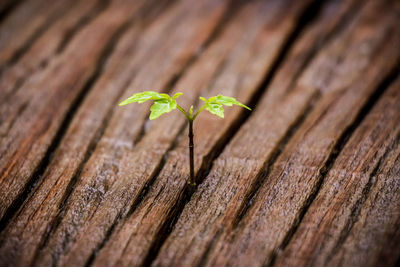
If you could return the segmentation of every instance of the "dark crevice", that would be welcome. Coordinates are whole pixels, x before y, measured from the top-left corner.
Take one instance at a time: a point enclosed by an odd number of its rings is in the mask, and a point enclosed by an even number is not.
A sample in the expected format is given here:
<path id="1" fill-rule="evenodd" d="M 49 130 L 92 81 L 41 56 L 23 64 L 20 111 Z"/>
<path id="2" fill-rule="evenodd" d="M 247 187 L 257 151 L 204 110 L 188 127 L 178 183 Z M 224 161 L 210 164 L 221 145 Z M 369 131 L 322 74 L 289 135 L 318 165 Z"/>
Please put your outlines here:
<path id="1" fill-rule="evenodd" d="M 229 10 L 223 15 L 223 17 L 220 22 L 210 36 L 205 42 L 199 49 L 198 53 L 195 54 L 185 63 L 180 72 L 172 76 L 165 86 L 162 92 L 169 93 L 174 87 L 181 78 L 191 67 L 197 60 L 200 56 L 206 49 L 219 35 L 223 28 L 227 23 L 233 10 L 236 10 L 236 4 L 227 9 Z M 161 171 L 165 165 L 167 157 L 170 151 L 176 148 L 178 141 L 186 128 L 186 122 L 180 129 L 177 135 L 175 140 L 169 149 L 168 149 L 159 165 L 158 165 L 151 178 L 144 186 L 139 195 L 135 200 L 128 211 L 125 217 L 129 216 L 134 212 L 145 197 L 159 175 Z M 93 262 L 96 254 L 102 249 L 110 237 L 115 227 L 121 219 L 123 213 L 121 213 L 119 218 L 115 221 L 107 233 L 105 238 L 100 245 L 96 248 L 86 264 L 86 266 L 90 266 Z M 138 136 L 134 140 L 134 144 L 138 144 L 145 134 L 145 122 L 142 127 Z"/>
<path id="2" fill-rule="evenodd" d="M 110 5 L 110 0 L 98 0 L 98 2 L 95 7 L 90 10 L 89 11 L 86 15 L 79 19 L 79 21 L 69 29 L 68 29 L 58 47 L 56 50 L 57 55 L 58 54 L 62 52 L 68 44 L 72 38 L 74 36 L 86 25 L 88 24 Z"/>
<path id="3" fill-rule="evenodd" d="M 117 42 L 122 35 L 128 28 L 132 20 L 121 26 L 111 38 L 110 41 L 100 56 L 95 70 L 75 99 L 57 131 L 53 140 L 52 141 L 43 158 L 29 180 L 23 192 L 13 203 L 7 211 L 0 222 L 0 232 L 1 232 L 13 216 L 36 185 L 45 172 L 52 159 L 53 154 L 61 142 L 75 114 L 88 93 L 101 74 L 106 61 L 113 50 Z"/>
<path id="4" fill-rule="evenodd" d="M 92 265 L 97 255 L 100 250 L 109 239 L 111 236 L 116 226 L 118 225 L 122 218 L 122 213 L 121 211 L 118 215 L 117 219 L 115 221 L 107 231 L 105 236 L 102 242 L 98 247 L 98 249 L 96 248 L 93 252 L 84 266 L 87 267 Z"/>
<path id="5" fill-rule="evenodd" d="M 71 180 L 68 186 L 60 206 L 58 214 L 53 220 L 50 228 L 45 237 L 38 248 L 34 258 L 35 261 L 41 249 L 45 247 L 49 241 L 50 237 L 58 227 L 63 218 L 68 200 L 73 191 L 83 169 L 93 153 L 97 145 L 104 133 L 109 121 L 111 118 L 114 111 L 111 107 L 111 112 L 108 113 L 85 155 L 84 159 L 80 165 L 76 175 Z M 101 75 L 109 57 L 112 53 L 118 42 L 123 35 L 129 28 L 131 24 L 135 21 L 135 16 L 132 16 L 129 20 L 122 25 L 113 35 L 103 52 L 98 63 L 95 72 L 91 78 L 87 83 L 81 93 L 79 104 L 77 107 L 82 103 L 84 98 Z M 122 90 L 114 100 L 115 104 L 116 103 L 125 90 Z M 53 255 L 53 260 L 55 263 L 60 255 Z M 61 127 L 61 129 L 67 129 L 67 125 L 66 127 Z"/>
<path id="6" fill-rule="evenodd" d="M 207 245 L 206 249 L 205 249 L 200 261 L 197 265 L 198 267 L 205 266 L 206 266 L 208 256 L 210 253 L 212 249 L 212 248 L 220 235 L 222 231 L 222 230 L 220 227 L 214 235 L 212 239 Z"/>
<path id="7" fill-rule="evenodd" d="M 357 221 L 360 214 L 361 210 L 371 191 L 378 176 L 382 170 L 381 168 L 384 160 L 387 158 L 388 154 L 392 152 L 396 148 L 398 139 L 400 138 L 400 132 L 397 136 L 386 149 L 386 150 L 380 158 L 372 171 L 369 175 L 369 179 L 367 183 L 362 190 L 361 195 L 352 208 L 347 223 L 344 224 L 345 226 L 340 233 L 339 238 L 331 252 L 328 256 L 326 262 L 330 262 L 333 257 L 340 249 L 347 239 L 354 225 Z"/>
<path id="8" fill-rule="evenodd" d="M 301 115 L 299 116 L 289 128 L 282 139 L 281 139 L 272 153 L 269 159 L 258 175 L 249 193 L 245 198 L 237 216 L 233 222 L 233 227 L 237 226 L 250 208 L 253 199 L 256 195 L 260 186 L 271 171 L 272 167 L 286 145 L 298 129 L 302 124 L 306 117 L 311 112 L 314 103 L 319 99 L 320 93 L 316 92 L 310 99 Z M 305 28 L 316 19 L 322 7 L 323 1 L 317 1 L 310 4 L 299 18 L 297 25 L 283 46 L 277 59 L 272 67 L 270 72 L 265 75 L 265 79 L 257 91 L 249 105 L 254 109 L 258 101 L 271 82 L 279 68 L 285 60 L 285 58 L 294 44 Z M 309 56 L 308 61 L 311 61 L 313 54 Z M 299 75 L 303 71 L 302 67 L 299 71 Z M 242 123 L 243 123 L 248 119 L 246 118 Z"/>
<path id="9" fill-rule="evenodd" d="M 1 138 L 2 137 L 6 137 L 9 133 L 11 129 L 12 129 L 15 123 L 19 117 L 25 110 L 28 105 L 28 103 L 24 103 L 24 104 L 20 106 L 15 114 L 13 114 L 14 116 L 10 122 L 6 130 L 2 133 L 0 133 Z M 0 124 L 2 123 L 0 119 Z"/>
<path id="10" fill-rule="evenodd" d="M 333 27 L 331 31 L 326 34 L 324 31 L 323 36 L 318 38 L 317 42 L 314 43 L 312 49 L 308 54 L 306 58 L 301 64 L 294 76 L 290 84 L 285 91 L 285 95 L 289 94 L 295 86 L 298 80 L 303 72 L 309 65 L 320 50 L 328 44 L 329 44 L 332 39 L 343 31 L 355 18 L 354 14 L 358 13 L 362 6 L 363 2 L 359 0 L 354 3 L 350 7 L 341 18 L 339 22 Z M 313 11 L 314 17 L 307 23 L 310 24 L 315 23 L 318 16 L 314 15 L 317 14 L 320 16 L 324 15 L 321 11 L 324 1 L 321 1 L 321 6 Z M 303 27 L 302 31 L 306 30 L 307 27 Z"/>
<path id="11" fill-rule="evenodd" d="M 264 266 L 273 266 L 279 252 L 284 250 L 290 242 L 292 238 L 295 234 L 310 206 L 318 194 L 325 179 L 328 173 L 333 166 L 343 148 L 351 136 L 374 106 L 378 101 L 389 86 L 399 75 L 400 66 L 400 62 L 399 62 L 382 81 L 366 102 L 358 113 L 356 117 L 346 128 L 338 138 L 329 155 L 323 167 L 321 168 L 319 177 L 317 178 L 317 182 L 312 192 L 304 203 L 302 208 L 300 209 L 299 214 L 286 234 L 281 244 L 276 248 L 271 257 L 268 257 Z"/>
<path id="12" fill-rule="evenodd" d="M 361 196 L 356 202 L 352 208 L 347 223 L 344 224 L 345 226 L 340 233 L 339 238 L 333 249 L 326 259 L 328 263 L 335 254 L 336 254 L 339 249 L 344 243 L 348 237 L 361 212 L 361 209 L 368 196 L 375 181 L 376 176 L 380 167 L 381 167 L 382 161 L 385 157 L 384 154 L 379 160 L 373 171 L 370 173 L 369 179 L 367 183 L 364 187 L 362 191 Z"/>
<path id="13" fill-rule="evenodd" d="M 10 14 L 15 10 L 17 6 L 23 2 L 23 0 L 9 0 L 8 3 L 4 4 L 4 6 L 0 12 L 0 24 L 7 18 L 9 14 Z"/>
<path id="14" fill-rule="evenodd" d="M 7 103 L 16 95 L 18 91 L 23 85 L 27 79 L 29 77 L 23 76 L 25 77 L 20 78 L 16 81 L 14 85 L 10 91 L 6 93 L 2 93 L 4 94 L 0 96 L 0 104 Z M 41 66 L 38 67 L 41 68 Z M 9 128 L 11 128 L 10 126 Z"/>
<path id="15" fill-rule="evenodd" d="M 133 202 L 126 213 L 123 209 L 117 218 L 108 230 L 103 240 L 96 248 L 92 253 L 85 265 L 86 266 L 91 266 L 95 258 L 98 253 L 104 246 L 107 242 L 111 236 L 115 228 L 123 218 L 127 218 L 134 213 L 134 212 L 138 207 L 143 200 L 147 195 L 151 187 L 154 183 L 157 178 L 164 167 L 170 151 L 174 150 L 177 146 L 179 142 L 178 141 L 183 134 L 183 133 L 186 128 L 186 123 L 180 129 L 175 140 L 164 155 L 160 162 L 157 166 L 150 178 L 145 184 L 141 190 L 137 197 Z"/>
<path id="16" fill-rule="evenodd" d="M 164 167 L 168 157 L 170 151 L 171 152 L 172 151 L 178 146 L 180 138 L 182 137 L 186 128 L 186 124 L 182 125 L 174 141 L 168 149 L 166 153 L 164 155 L 161 161 L 156 168 L 151 178 L 145 185 L 139 195 L 132 204 L 127 213 L 126 217 L 128 217 L 133 214 L 142 201 L 144 199 L 157 178 Z"/>
<path id="17" fill-rule="evenodd" d="M 156 168 L 151 178 L 144 186 L 138 196 L 132 204 L 125 216 L 122 212 L 107 232 L 106 236 L 99 246 L 96 247 L 85 266 L 91 266 L 98 252 L 102 249 L 109 239 L 113 232 L 116 226 L 120 221 L 122 217 L 130 217 L 146 196 L 165 165 L 169 152 L 176 148 L 183 133 L 186 128 L 186 121 L 180 129 L 172 145 L 167 151 L 161 161 Z M 181 78 L 191 67 L 198 59 L 200 56 L 220 34 L 225 25 L 227 24 L 231 17 L 232 13 L 236 12 L 238 5 L 237 1 L 232 1 L 232 3 L 222 17 L 220 22 L 201 47 L 200 47 L 198 52 L 189 58 L 189 60 L 185 63 L 180 72 L 172 76 L 170 80 L 166 84 L 161 92 L 169 93 Z M 146 121 L 142 126 L 139 135 L 133 140 L 134 144 L 139 143 L 146 133 L 145 129 Z M 153 253 L 149 253 L 144 262 L 148 262 L 148 256 Z M 156 245 L 157 253 L 160 247 Z M 167 217 L 172 219 L 173 215 Z M 150 251 L 154 250 L 152 247 Z M 168 222 L 171 219 L 167 219 Z"/>
<path id="18" fill-rule="evenodd" d="M 84 160 L 81 164 L 77 173 L 71 180 L 70 184 L 69 184 L 62 202 L 60 206 L 58 215 L 54 219 L 49 230 L 41 244 L 36 252 L 35 259 L 38 254 L 42 248 L 44 248 L 47 244 L 51 235 L 57 228 L 61 222 L 65 212 L 66 204 L 84 167 L 95 149 L 105 130 L 109 120 L 110 120 L 114 111 L 115 110 L 111 110 L 104 121 L 98 133 L 87 152 Z M 94 254 L 92 254 L 88 261 L 86 265 L 90 265 L 100 248 L 104 245 L 111 235 L 115 227 L 121 219 L 123 215 L 122 211 L 118 216 L 117 220 L 113 224 L 106 234 L 105 238 L 99 248 L 95 250 Z M 112 50 L 122 34 L 126 31 L 133 22 L 133 18 L 123 26 L 120 29 L 111 39 L 113 44 L 110 45 Z M 157 9 L 157 13 L 153 8 L 151 14 L 154 18 L 163 8 L 170 3 L 164 2 L 163 5 L 159 4 Z M 155 179 L 165 163 L 165 156 L 155 172 L 154 179 Z M 175 83 L 180 77 L 175 77 L 167 84 L 172 88 Z M 120 94 L 116 98 L 114 101 L 116 103 L 121 96 L 125 90 L 121 90 Z M 57 255 L 53 255 L 53 261 L 57 262 L 59 255 L 58 253 Z M 104 66 L 106 61 L 102 61 L 99 65 Z M 123 86 L 127 87 L 132 79 Z M 140 139 L 140 136 L 145 133 L 139 133 L 139 137 L 137 143 Z M 105 52 L 108 55 L 103 58 L 107 59 L 109 53 Z M 145 188 L 147 188 L 151 185 L 146 185 Z M 144 7 L 142 10 L 146 9 Z M 145 194 L 143 192 L 143 197 Z"/>
<path id="19" fill-rule="evenodd" d="M 179 131 L 179 132 L 175 141 L 167 151 L 163 157 L 161 161 L 156 168 L 151 178 L 144 186 L 138 196 L 134 201 L 128 211 L 125 217 L 126 218 L 127 218 L 132 215 L 142 202 L 147 195 L 150 189 L 161 172 L 165 165 L 168 157 L 169 152 L 173 150 L 177 147 L 178 143 L 178 141 L 183 134 L 184 130 L 186 129 L 185 124 Z M 96 249 L 94 253 L 96 253 L 102 249 L 108 240 L 112 233 L 110 230 L 109 234 L 103 241 Z M 112 228 L 115 228 L 115 225 L 118 224 L 118 220 L 113 224 Z M 86 266 L 88 266 L 93 262 L 89 262 L 91 263 Z M 162 190 L 161 188 L 160 193 Z M 125 249 L 127 248 L 126 246 Z"/>
<path id="20" fill-rule="evenodd" d="M 30 48 L 35 42 L 37 40 L 58 20 L 63 17 L 62 16 L 62 15 L 66 8 L 67 9 L 72 2 L 67 4 L 68 5 L 64 7 L 59 9 L 52 13 L 46 21 L 34 32 L 32 34 L 20 48 L 15 51 L 15 52 L 9 60 L 2 66 L 0 66 L 0 75 L 3 71 L 5 66 L 9 67 L 13 65 L 18 62 L 18 61 Z"/>
<path id="21" fill-rule="evenodd" d="M 99 0 L 99 4 L 97 5 L 84 16 L 74 25 L 66 32 L 64 37 L 61 41 L 58 48 L 56 49 L 55 54 L 59 54 L 62 53 L 72 39 L 84 26 L 88 24 L 97 16 L 104 10 L 106 9 L 109 4 L 109 0 Z M 33 68 L 26 70 L 27 74 L 22 77 L 18 78 L 13 87 L 8 93 L 0 98 L 0 103 L 6 103 L 10 99 L 15 96 L 19 89 L 22 88 L 26 81 L 34 74 L 41 70 L 45 69 L 53 55 L 52 54 L 47 57 L 43 59 Z"/>
<path id="22" fill-rule="evenodd" d="M 83 170 L 96 148 L 105 131 L 109 121 L 110 121 L 114 112 L 114 108 L 112 108 L 107 114 L 102 123 L 90 143 L 82 161 L 79 166 L 76 173 L 71 179 L 68 184 L 59 206 L 58 213 L 54 218 L 49 225 L 48 230 L 44 235 L 41 243 L 38 245 L 37 250 L 33 259 L 36 259 L 41 249 L 43 249 L 47 244 L 52 233 L 57 229 L 63 218 L 66 210 L 67 202 L 70 196 L 74 190 L 80 176 Z M 122 94 L 122 91 L 113 101 L 115 104 L 119 98 Z"/>
<path id="23" fill-rule="evenodd" d="M 226 25 L 231 17 L 232 13 L 237 11 L 236 5 L 232 5 L 224 14 L 221 21 L 207 39 L 199 48 L 198 52 L 191 56 L 183 66 L 179 72 L 172 76 L 161 91 L 163 93 L 168 93 L 172 91 L 177 83 L 198 59 L 203 52 L 208 48 L 213 41 L 217 39 L 225 25 Z M 139 143 L 144 136 L 146 132 L 145 128 L 146 124 L 145 122 L 141 127 L 140 134 L 134 139 L 133 143 L 135 144 Z M 235 0 L 231 2 L 238 2 Z"/>
<path id="24" fill-rule="evenodd" d="M 214 160 L 221 154 L 223 150 L 239 129 L 242 124 L 244 124 L 249 117 L 251 113 L 242 110 L 236 119 L 235 119 L 221 139 L 216 142 L 216 143 L 207 155 L 203 158 L 202 163 L 196 175 L 196 188 L 190 188 L 187 185 L 183 190 L 183 192 L 178 199 L 175 205 L 170 211 L 166 220 L 163 224 L 155 240 L 149 250 L 142 265 L 145 266 L 150 266 L 152 262 L 156 259 L 161 247 L 172 231 L 172 230 L 186 205 L 190 200 L 192 195 L 207 176 L 211 170 Z M 305 12 L 299 17 L 297 25 L 282 46 L 273 64 L 264 76 L 265 77 L 258 87 L 247 105 L 254 108 L 261 98 L 269 84 L 287 55 L 288 52 L 297 38 L 302 28 L 306 26 L 315 16 L 315 12 L 322 4 L 317 1 L 312 3 L 307 7 L 305 8 Z"/>
<path id="25" fill-rule="evenodd" d="M 287 131 L 271 153 L 269 159 L 265 162 L 264 166 L 257 175 L 255 180 L 248 193 L 243 199 L 241 207 L 239 208 L 239 212 L 232 225 L 233 228 L 237 227 L 243 218 L 251 207 L 254 201 L 261 186 L 269 175 L 277 159 L 300 127 L 304 121 L 313 109 L 314 103 L 317 102 L 320 97 L 319 91 L 317 91 L 310 99 L 306 105 L 304 110 L 289 127 Z"/>

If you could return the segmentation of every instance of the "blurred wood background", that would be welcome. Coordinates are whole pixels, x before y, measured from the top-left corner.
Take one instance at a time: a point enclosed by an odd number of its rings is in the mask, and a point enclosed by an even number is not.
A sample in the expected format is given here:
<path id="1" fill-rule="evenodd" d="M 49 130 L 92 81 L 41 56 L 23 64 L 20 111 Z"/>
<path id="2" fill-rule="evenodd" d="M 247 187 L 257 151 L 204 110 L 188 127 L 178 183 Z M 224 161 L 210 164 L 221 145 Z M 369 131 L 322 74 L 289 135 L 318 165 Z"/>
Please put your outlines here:
<path id="1" fill-rule="evenodd" d="M 2 0 L 0 7 L 0 266 L 363 266 L 398 266 L 400 261 L 400 2 L 396 0 L 242 0 L 56 0 Z M 148 121 L 149 104 L 116 106 L 123 99 L 146 89 L 169 93 L 184 92 L 178 102 L 186 108 L 199 104 L 198 96 L 207 97 L 220 94 L 232 96 L 253 108 L 252 112 L 238 108 L 227 109 L 223 120 L 204 111 L 195 122 L 195 156 L 197 187 L 193 192 L 186 187 L 188 174 L 187 123 L 177 110 L 154 121 Z"/>

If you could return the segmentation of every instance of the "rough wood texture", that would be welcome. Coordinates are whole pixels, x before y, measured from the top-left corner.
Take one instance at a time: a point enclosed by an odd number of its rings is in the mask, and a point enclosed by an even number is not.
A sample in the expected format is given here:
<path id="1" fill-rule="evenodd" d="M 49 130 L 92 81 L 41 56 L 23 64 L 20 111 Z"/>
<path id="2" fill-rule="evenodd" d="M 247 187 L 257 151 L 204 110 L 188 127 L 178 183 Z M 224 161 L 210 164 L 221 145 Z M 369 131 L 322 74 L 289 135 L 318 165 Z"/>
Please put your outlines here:
<path id="1" fill-rule="evenodd" d="M 335 266 L 341 264 L 346 266 L 357 265 L 365 266 L 388 265 L 394 265 L 397 259 L 398 245 L 385 247 L 385 244 L 398 243 L 399 239 L 398 230 L 400 222 L 398 216 L 400 196 L 400 123 L 400 80 L 398 80 L 385 94 L 350 139 L 326 177 L 318 195 L 308 210 L 289 244 L 276 260 L 277 266 L 300 265 L 314 265 Z"/>
<path id="2" fill-rule="evenodd" d="M 265 0 L 245 1 L 213 0 L 137 1 L 115 0 L 61 1 L 25 0 L 0 4 L 0 13 L 4 15 L 0 22 L 0 266 L 192 266 L 196 265 L 217 266 L 394 266 L 400 261 L 400 123 L 400 15 L 399 1 L 327 0 L 323 1 Z M 192 104 L 199 105 L 198 96 L 227 95 L 235 97 L 255 109 L 251 112 L 237 108 L 226 109 L 224 121 L 204 111 L 195 122 L 195 159 L 197 187 L 190 191 L 186 184 L 188 177 L 187 125 L 182 115 L 175 111 L 154 121 L 148 121 L 149 104 L 117 107 L 120 100 L 145 89 L 171 93 L 184 92 L 178 103 L 187 108 Z"/>
<path id="3" fill-rule="evenodd" d="M 392 6 L 382 4 L 381 13 L 375 13 L 378 4 L 372 1 L 364 7 L 358 16 L 326 46 L 322 48 L 292 87 L 276 92 L 279 87 L 272 84 L 259 109 L 253 113 L 249 122 L 245 124 L 214 164 L 211 172 L 186 206 L 176 225 L 174 230 L 164 244 L 155 265 L 170 265 L 197 262 L 212 265 L 228 264 L 233 265 L 261 265 L 273 259 L 273 252 L 279 248 L 299 219 L 308 201 L 317 190 L 324 173 L 329 166 L 332 156 L 348 130 L 352 127 L 358 114 L 367 103 L 382 80 L 393 69 L 399 58 L 398 40 L 400 36 L 394 22 L 398 19 L 394 11 L 386 20 L 381 20 L 380 15 L 391 10 Z M 296 126 L 296 132 L 286 145 L 283 134 L 277 136 L 278 129 L 283 130 L 282 125 L 296 125 L 296 117 L 305 113 L 311 100 L 315 103 L 301 126 Z M 268 165 L 276 150 L 284 150 L 274 164 L 270 173 Z M 242 202 L 253 202 L 248 212 L 243 216 Z M 250 199 L 252 189 L 259 191 L 254 198 Z M 362 51 L 358 48 L 367 43 L 369 47 Z M 359 34 L 358 28 L 363 28 L 362 35 Z M 338 56 L 342 56 L 341 62 L 337 63 Z M 312 97 L 317 94 L 317 103 Z M 347 66 L 347 71 L 340 71 Z M 257 180 L 261 176 L 262 182 Z M 240 218 L 242 222 L 237 225 Z M 387 38 L 393 38 L 390 42 Z"/>

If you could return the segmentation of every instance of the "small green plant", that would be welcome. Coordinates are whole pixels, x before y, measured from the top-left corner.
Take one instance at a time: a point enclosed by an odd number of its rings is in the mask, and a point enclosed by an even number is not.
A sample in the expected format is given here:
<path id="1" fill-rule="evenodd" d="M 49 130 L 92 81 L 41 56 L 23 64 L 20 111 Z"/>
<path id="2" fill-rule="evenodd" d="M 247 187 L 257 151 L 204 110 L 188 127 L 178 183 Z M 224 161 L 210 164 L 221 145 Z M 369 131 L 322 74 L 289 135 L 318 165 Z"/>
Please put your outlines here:
<path id="1" fill-rule="evenodd" d="M 180 110 L 186 118 L 189 124 L 189 141 L 190 177 L 188 181 L 188 184 L 193 187 L 196 185 L 194 174 L 194 158 L 193 127 L 193 123 L 197 116 L 205 109 L 211 113 L 224 119 L 224 112 L 223 105 L 228 106 L 236 105 L 251 110 L 250 108 L 236 100 L 235 98 L 220 95 L 211 97 L 208 100 L 201 96 L 200 99 L 205 102 L 194 114 L 192 105 L 187 113 L 181 106 L 177 104 L 176 99 L 183 94 L 181 93 L 177 93 L 172 97 L 167 94 L 159 93 L 151 91 L 146 91 L 144 92 L 137 93 L 120 103 L 119 106 L 123 106 L 132 103 L 142 103 L 150 100 L 154 101 L 150 109 L 150 120 L 154 120 L 162 115 L 176 109 Z"/>

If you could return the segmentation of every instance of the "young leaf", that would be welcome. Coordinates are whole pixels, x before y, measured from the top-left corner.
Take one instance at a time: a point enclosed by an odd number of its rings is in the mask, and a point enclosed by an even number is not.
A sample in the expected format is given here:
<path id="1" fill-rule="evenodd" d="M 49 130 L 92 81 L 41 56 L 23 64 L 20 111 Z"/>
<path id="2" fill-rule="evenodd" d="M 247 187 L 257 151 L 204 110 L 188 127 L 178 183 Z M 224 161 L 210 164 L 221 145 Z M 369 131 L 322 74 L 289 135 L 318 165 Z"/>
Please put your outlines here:
<path id="1" fill-rule="evenodd" d="M 191 106 L 189 110 L 190 117 L 192 118 L 193 116 L 193 106 Z"/>
<path id="2" fill-rule="evenodd" d="M 141 103 L 145 102 L 149 100 L 155 100 L 165 98 L 160 94 L 156 92 L 150 91 L 143 91 L 145 92 L 137 93 L 120 103 L 119 106 L 123 106 L 134 102 Z"/>
<path id="3" fill-rule="evenodd" d="M 175 94 L 174 95 L 172 98 L 175 99 L 182 95 L 184 93 L 179 92 Z"/>
<path id="4" fill-rule="evenodd" d="M 205 107 L 209 112 L 222 118 L 224 118 L 224 110 L 222 105 L 217 103 L 212 103 L 208 102 L 207 104 L 206 102 L 206 107 Z"/>
<path id="5" fill-rule="evenodd" d="M 208 100 L 202 97 L 199 98 L 205 102 L 205 109 L 209 111 L 209 112 L 218 116 L 222 118 L 224 118 L 224 112 L 223 105 L 228 106 L 236 105 L 240 106 L 249 110 L 251 110 L 250 108 L 236 100 L 235 98 L 221 95 L 217 95 L 219 96 L 210 97 Z"/>
<path id="6" fill-rule="evenodd" d="M 240 106 L 249 110 L 251 110 L 250 108 L 236 100 L 235 98 L 231 97 L 224 96 L 219 94 L 220 95 L 212 97 L 207 101 L 212 102 L 214 102 L 220 104 L 222 104 L 228 106 L 236 105 Z"/>
<path id="7" fill-rule="evenodd" d="M 162 114 L 167 113 L 175 109 L 177 105 L 175 100 L 171 98 L 169 99 L 165 99 L 155 100 L 153 105 L 151 106 L 150 111 L 151 109 L 150 120 L 153 120 L 157 118 L 162 115 Z"/>
<path id="8" fill-rule="evenodd" d="M 154 100 L 154 102 L 150 109 L 151 113 L 150 114 L 150 120 L 153 120 L 165 113 L 167 113 L 173 110 L 177 107 L 177 102 L 176 104 L 175 98 L 179 97 L 183 93 L 176 93 L 172 98 L 167 94 L 150 91 L 147 91 L 135 94 L 119 104 L 121 106 L 136 102 L 138 103 L 142 103 L 149 100 Z"/>

